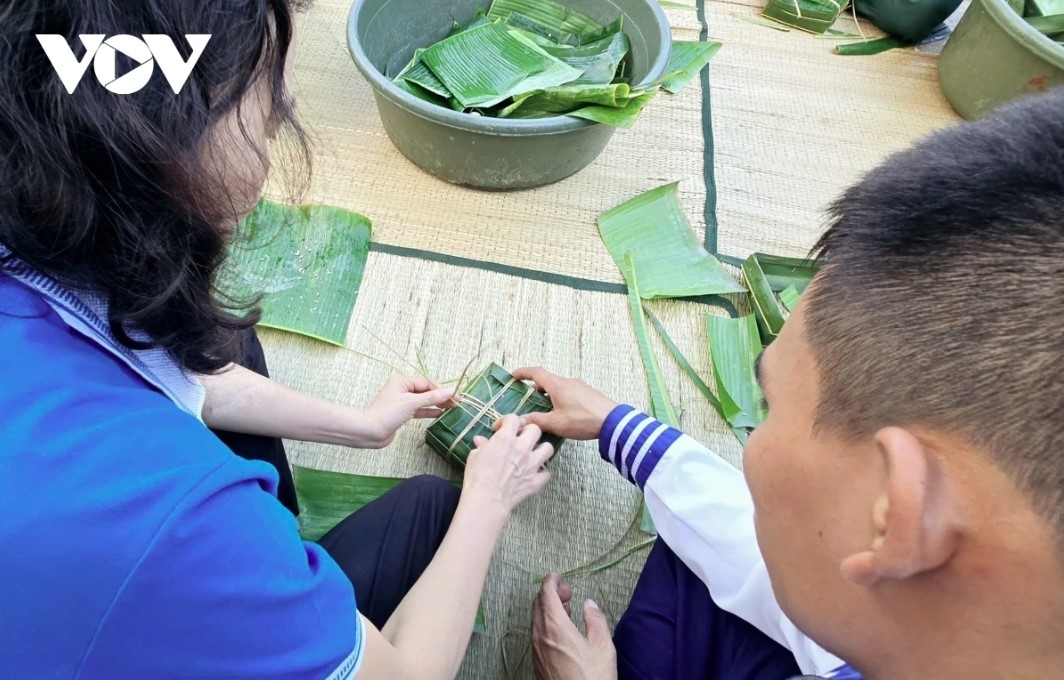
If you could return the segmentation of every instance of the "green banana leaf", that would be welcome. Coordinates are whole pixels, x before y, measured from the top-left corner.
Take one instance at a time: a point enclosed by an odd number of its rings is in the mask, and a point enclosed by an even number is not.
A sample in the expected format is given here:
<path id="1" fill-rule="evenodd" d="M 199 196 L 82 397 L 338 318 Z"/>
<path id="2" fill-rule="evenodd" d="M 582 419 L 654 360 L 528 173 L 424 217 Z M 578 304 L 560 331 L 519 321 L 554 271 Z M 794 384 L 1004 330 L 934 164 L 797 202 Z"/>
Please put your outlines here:
<path id="1" fill-rule="evenodd" d="M 457 34 L 423 50 L 421 60 L 465 108 L 493 106 L 513 96 L 538 89 L 564 84 L 578 78 L 581 73 L 549 55 L 529 40 L 509 31 L 502 24 L 490 23 Z"/>
<path id="2" fill-rule="evenodd" d="M 580 36 L 591 35 L 603 28 L 600 24 L 586 15 L 551 0 L 494 0 L 488 12 L 488 18 L 506 21 L 512 13 L 517 13 L 560 31 Z"/>
<path id="3" fill-rule="evenodd" d="M 347 474 L 297 466 L 293 466 L 293 473 L 300 513 L 298 519 L 299 532 L 304 540 L 316 542 L 342 520 L 383 495 L 405 480 L 398 478 L 387 478 Z M 486 622 L 482 608 L 478 608 L 474 629 L 474 633 L 486 633 Z"/>
<path id="4" fill-rule="evenodd" d="M 679 200 L 678 183 L 672 183 L 639 195 L 603 214 L 598 220 L 601 237 L 622 272 L 627 272 L 625 261 L 626 253 L 631 253 L 633 261 L 633 274 L 638 277 L 640 294 L 645 299 L 745 292 L 744 288 L 734 281 L 719 262 L 705 250 L 686 218 Z M 633 280 L 626 275 L 630 285 Z"/>
<path id="5" fill-rule="evenodd" d="M 438 454 L 459 470 L 464 470 L 469 454 L 474 448 L 473 439 L 478 436 L 491 437 L 493 423 L 502 415 L 552 411 L 553 406 L 549 398 L 527 383 L 517 380 L 501 366 L 492 363 L 467 385 L 459 387 L 458 406 L 447 410 L 428 426 L 426 433 L 426 443 Z M 552 444 L 556 454 L 564 440 L 553 435 L 544 434 L 540 441 Z"/>
<path id="6" fill-rule="evenodd" d="M 1047 36 L 1054 38 L 1064 34 L 1064 13 L 1051 15 L 1028 17 L 1026 20 L 1033 28 Z"/>
<path id="7" fill-rule="evenodd" d="M 668 396 L 666 385 L 650 343 L 640 292 L 638 271 L 635 266 L 633 254 L 627 251 L 624 256 L 624 271 L 628 284 L 628 292 L 629 304 L 638 346 L 648 381 L 650 396 L 651 414 L 660 421 L 674 427 L 678 426 L 678 419 L 674 408 Z"/>
<path id="8" fill-rule="evenodd" d="M 440 97 L 419 86 L 404 79 L 398 78 L 392 82 L 400 89 L 424 101 L 445 107 L 449 107 L 448 99 Z"/>
<path id="9" fill-rule="evenodd" d="M 1064 14 L 1064 0 L 1027 0 L 1024 7 L 1022 0 L 1016 0 L 1019 5 L 1018 11 L 1028 17 L 1049 16 L 1059 14 Z"/>
<path id="10" fill-rule="evenodd" d="M 572 67 L 581 71 L 582 75 L 572 82 L 574 84 L 608 84 L 614 82 L 619 65 L 629 51 L 629 39 L 624 32 L 617 32 L 601 40 L 591 43 L 574 47 L 543 45 L 544 51 Z"/>
<path id="11" fill-rule="evenodd" d="M 424 49 L 417 49 L 411 61 L 396 77 L 396 81 L 402 80 L 419 86 L 425 90 L 445 99 L 450 97 L 451 93 L 447 88 L 421 60 Z"/>
<path id="12" fill-rule="evenodd" d="M 711 357 L 717 390 L 725 417 L 732 427 L 754 429 L 763 421 L 765 416 L 763 397 L 755 375 L 755 361 L 763 350 L 754 315 L 735 318 L 708 315 L 707 322 Z"/>
<path id="13" fill-rule="evenodd" d="M 630 87 L 622 83 L 613 85 L 581 85 L 569 84 L 519 96 L 514 103 L 499 112 L 499 117 L 528 118 L 559 114 L 570 111 L 583 104 L 594 104 L 616 108 L 625 106 L 629 99 Z"/>
<path id="14" fill-rule="evenodd" d="M 371 223 L 367 218 L 346 210 L 325 206 L 289 206 L 263 201 L 236 228 L 227 263 L 219 279 L 219 290 L 233 300 L 249 300 L 263 293 L 261 325 L 304 335 L 343 347 L 368 256 L 371 234 Z"/>
<path id="15" fill-rule="evenodd" d="M 533 37 L 538 44 L 544 47 L 561 45 L 568 46 L 578 46 L 582 43 L 580 36 L 559 29 L 548 25 L 519 13 L 511 13 L 505 22 L 509 27 L 523 32 Z"/>
<path id="16" fill-rule="evenodd" d="M 721 42 L 683 41 L 674 41 L 672 43 L 672 49 L 666 75 L 662 80 L 661 87 L 667 91 L 674 94 L 679 92 L 693 80 L 709 62 L 722 46 Z"/>
<path id="17" fill-rule="evenodd" d="M 568 115 L 624 129 L 629 129 L 634 125 L 642 111 L 656 95 L 656 90 L 652 92 L 646 92 L 632 95 L 623 107 L 618 108 L 596 105 L 587 106 L 571 112 Z"/>
<path id="18" fill-rule="evenodd" d="M 800 298 L 800 293 L 798 293 L 796 286 L 791 285 L 779 294 L 780 301 L 789 312 L 793 312 L 795 308 L 796 308 Z"/>

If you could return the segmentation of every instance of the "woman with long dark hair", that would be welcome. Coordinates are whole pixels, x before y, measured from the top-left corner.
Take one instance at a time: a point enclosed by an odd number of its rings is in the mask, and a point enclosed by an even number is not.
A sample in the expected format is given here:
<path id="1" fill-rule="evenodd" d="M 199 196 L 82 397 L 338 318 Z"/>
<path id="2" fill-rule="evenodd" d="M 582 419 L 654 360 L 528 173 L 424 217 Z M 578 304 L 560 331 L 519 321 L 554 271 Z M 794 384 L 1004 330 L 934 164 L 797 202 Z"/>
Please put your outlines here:
<path id="1" fill-rule="evenodd" d="M 317 544 L 300 541 L 294 514 L 299 511 L 281 438 L 334 443 L 359 448 L 385 447 L 403 422 L 436 414 L 454 395 L 420 378 L 391 378 L 371 405 L 359 410 L 310 398 L 270 381 L 254 329 L 256 313 L 233 314 L 214 287 L 232 227 L 257 203 L 269 168 L 266 139 L 282 133 L 304 145 L 286 85 L 297 0 L 0 0 L 0 405 L 0 677 L 7 678 L 369 678 L 453 678 L 464 655 L 493 547 L 513 509 L 548 482 L 542 464 L 551 452 L 534 427 L 506 418 L 470 458 L 462 491 L 440 478 L 415 477 L 338 525 Z M 159 70 L 135 93 L 98 81 L 90 49 L 105 49 L 122 74 L 135 64 L 101 40 L 114 35 L 170 37 L 182 61 L 192 62 L 196 48 L 186 35 L 210 35 L 184 85 Z"/>

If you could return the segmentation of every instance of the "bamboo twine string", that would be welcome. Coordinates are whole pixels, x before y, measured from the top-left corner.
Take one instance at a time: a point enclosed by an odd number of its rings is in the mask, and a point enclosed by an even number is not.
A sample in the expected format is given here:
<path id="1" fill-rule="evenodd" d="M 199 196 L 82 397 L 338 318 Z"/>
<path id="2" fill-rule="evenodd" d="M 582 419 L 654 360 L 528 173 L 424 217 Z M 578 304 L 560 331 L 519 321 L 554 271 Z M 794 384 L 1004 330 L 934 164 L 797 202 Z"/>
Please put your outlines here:
<path id="1" fill-rule="evenodd" d="M 494 405 L 517 380 L 512 377 L 497 394 L 493 395 L 490 401 L 482 406 L 474 417 L 458 435 L 452 442 L 447 451 L 448 455 L 453 455 L 454 449 L 469 432 L 480 423 L 481 419 L 490 411 L 494 411 Z M 459 406 L 464 401 L 470 400 L 472 395 L 465 393 L 460 395 Z"/>

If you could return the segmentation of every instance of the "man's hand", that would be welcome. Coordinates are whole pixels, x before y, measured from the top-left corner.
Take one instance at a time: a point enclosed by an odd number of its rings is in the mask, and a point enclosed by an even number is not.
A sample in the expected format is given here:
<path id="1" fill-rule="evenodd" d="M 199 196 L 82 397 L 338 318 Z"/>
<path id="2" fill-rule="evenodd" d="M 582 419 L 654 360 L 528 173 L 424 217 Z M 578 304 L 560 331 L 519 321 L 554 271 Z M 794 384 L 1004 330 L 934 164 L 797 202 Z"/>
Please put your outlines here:
<path id="1" fill-rule="evenodd" d="M 455 391 L 451 388 L 439 388 L 426 378 L 400 375 L 396 375 L 388 379 L 372 403 L 362 411 L 362 418 L 353 426 L 357 430 L 350 445 L 359 448 L 382 448 L 390 444 L 399 428 L 413 418 L 425 419 L 438 417 L 443 409 L 454 406 L 452 399 Z"/>
<path id="2" fill-rule="evenodd" d="M 588 600 L 584 606 L 584 618 L 588 637 L 583 636 L 570 619 L 568 603 L 572 596 L 572 590 L 562 582 L 559 574 L 551 573 L 544 580 L 540 592 L 533 605 L 532 641 L 535 670 L 540 680 L 615 680 L 617 676 L 616 651 L 612 642 L 609 626 L 605 616 L 593 601 Z"/>
<path id="3" fill-rule="evenodd" d="M 561 377 L 540 368 L 522 368 L 513 372 L 516 379 L 533 381 L 539 390 L 545 392 L 553 402 L 554 410 L 548 413 L 530 413 L 522 416 L 526 422 L 539 426 L 543 431 L 574 440 L 590 440 L 598 438 L 605 420 L 618 403 L 604 395 L 580 380 Z"/>

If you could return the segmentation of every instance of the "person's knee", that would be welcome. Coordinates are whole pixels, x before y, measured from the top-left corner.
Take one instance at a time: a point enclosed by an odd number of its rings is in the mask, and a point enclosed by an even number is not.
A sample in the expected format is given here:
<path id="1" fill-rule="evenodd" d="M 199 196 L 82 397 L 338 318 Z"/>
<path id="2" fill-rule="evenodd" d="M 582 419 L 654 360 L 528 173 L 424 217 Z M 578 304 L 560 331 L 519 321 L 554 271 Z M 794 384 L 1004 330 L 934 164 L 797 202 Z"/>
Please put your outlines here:
<path id="1" fill-rule="evenodd" d="M 444 478 L 432 475 L 419 475 L 406 480 L 404 485 L 410 493 L 416 494 L 420 499 L 431 500 L 433 505 L 446 506 L 457 506 L 461 493 L 459 487 Z"/>

